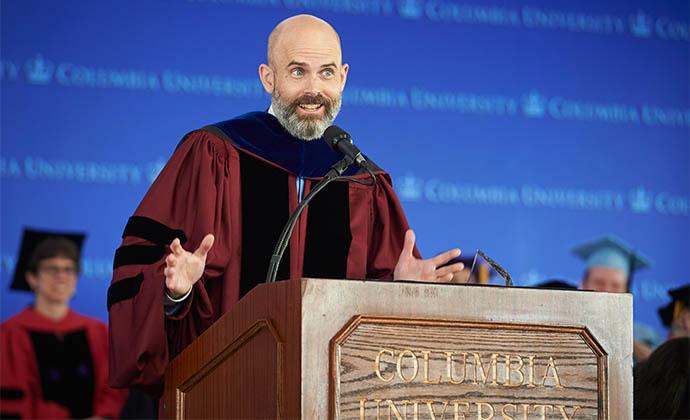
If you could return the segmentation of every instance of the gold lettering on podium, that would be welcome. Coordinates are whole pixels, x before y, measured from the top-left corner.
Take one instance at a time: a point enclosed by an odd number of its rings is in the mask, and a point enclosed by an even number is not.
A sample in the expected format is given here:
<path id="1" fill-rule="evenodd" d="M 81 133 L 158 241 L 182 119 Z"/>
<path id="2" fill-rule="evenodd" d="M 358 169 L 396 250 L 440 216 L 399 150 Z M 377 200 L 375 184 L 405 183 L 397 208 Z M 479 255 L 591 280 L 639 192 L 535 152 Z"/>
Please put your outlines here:
<path id="1" fill-rule="evenodd" d="M 553 412 L 553 407 L 552 405 L 544 404 L 536 404 L 534 405 L 533 406 L 533 410 L 534 412 L 539 414 L 538 411 L 540 411 L 540 416 L 541 414 L 540 420 L 545 420 L 546 416 L 546 409 L 548 409 Z"/>
<path id="2" fill-rule="evenodd" d="M 453 359 L 453 352 L 445 352 L 446 356 L 447 364 L 447 375 L 448 381 L 452 384 L 462 384 L 465 380 L 467 372 L 467 352 L 460 353 L 462 354 L 462 377 L 458 380 L 454 378 Z"/>
<path id="3" fill-rule="evenodd" d="M 560 405 L 555 406 L 558 408 L 564 420 L 571 420 L 574 418 L 576 411 L 582 407 L 579 406 L 575 406 L 574 405 L 572 414 L 568 415 L 566 411 L 566 406 Z"/>
<path id="4" fill-rule="evenodd" d="M 505 354 L 505 377 L 503 383 L 503 385 L 510 387 L 518 387 L 524 384 L 525 374 L 521 371 L 524 365 L 523 358 L 516 354 Z M 514 383 L 512 381 L 512 376 L 513 372 L 519 375 L 519 381 Z M 515 369 L 512 365 L 512 360 L 515 359 L 518 364 Z"/>
<path id="5" fill-rule="evenodd" d="M 436 384 L 440 383 L 441 379 L 441 376 L 439 375 L 438 379 L 434 380 L 433 381 L 429 379 L 430 363 L 430 351 L 422 351 L 423 357 L 424 357 L 423 361 L 423 365 L 424 377 L 423 382 L 426 384 Z"/>
<path id="6" fill-rule="evenodd" d="M 514 414 L 514 416 L 517 410 L 517 406 L 514 404 L 509 403 L 504 405 L 501 410 L 501 413 L 503 420 L 515 420 L 515 418 L 511 415 L 507 413 L 506 409 L 510 407 L 512 407 Z"/>
<path id="7" fill-rule="evenodd" d="M 488 403 L 478 402 L 474 404 L 476 404 L 477 412 L 477 420 L 492 420 L 495 412 L 493 406 Z M 484 407 L 486 407 L 488 412 L 488 417 L 484 417 Z"/>
<path id="8" fill-rule="evenodd" d="M 400 412 L 393 401 L 391 400 L 387 400 L 386 402 L 388 405 L 388 419 L 391 419 L 391 411 L 395 416 L 396 420 L 403 420 L 403 418 Z M 401 401 L 406 405 L 408 400 Z"/>
<path id="9" fill-rule="evenodd" d="M 469 414 L 469 410 L 470 404 L 466 402 L 454 402 L 454 415 L 455 420 L 460 420 L 460 415 L 462 419 L 462 420 L 466 420 L 465 414 Z M 460 406 L 464 406 L 466 408 L 466 412 L 461 412 L 459 409 Z"/>
<path id="10" fill-rule="evenodd" d="M 378 378 L 384 382 L 389 382 L 393 380 L 395 376 L 394 372 L 388 379 L 383 377 L 380 368 L 381 356 L 385 353 L 391 354 L 391 358 L 394 358 L 394 354 L 393 350 L 389 349 L 381 349 L 377 354 L 375 361 L 375 372 Z"/>
<path id="11" fill-rule="evenodd" d="M 536 386 L 534 382 L 535 376 L 535 365 L 534 360 L 536 356 L 529 356 L 528 359 L 529 363 L 528 366 L 529 378 L 530 378 L 527 386 L 530 387 L 534 387 Z"/>
<path id="12" fill-rule="evenodd" d="M 431 420 L 443 420 L 445 415 L 446 410 L 449 403 L 449 401 L 441 401 L 442 407 L 441 414 L 440 412 L 440 417 L 437 417 L 436 411 L 435 411 L 433 407 L 434 401 L 425 401 L 426 405 L 428 409 Z"/>
<path id="13" fill-rule="evenodd" d="M 492 420 L 499 417 L 503 420 L 527 420 L 536 418 L 543 419 L 556 408 L 564 420 L 573 420 L 576 414 L 581 407 L 577 405 L 570 406 L 545 404 L 517 404 L 511 403 L 499 404 L 482 401 L 417 400 L 403 399 L 405 400 L 380 399 L 370 400 L 362 397 L 359 401 L 359 420 L 371 419 L 382 420 L 382 418 L 400 420 L 414 420 L 425 419 L 438 420 L 451 419 L 447 415 L 448 407 L 452 407 L 452 419 L 457 420 L 467 420 L 471 419 L 484 420 Z M 386 414 L 382 417 L 381 408 L 382 402 L 387 410 Z"/>
<path id="14" fill-rule="evenodd" d="M 606 373 L 606 356 L 585 330 L 573 329 L 574 337 L 569 337 L 570 330 L 560 331 L 559 327 L 539 326 L 523 331 L 509 325 L 495 333 L 488 329 L 487 336 L 477 336 L 474 332 L 446 327 L 444 320 L 436 331 L 420 335 L 418 327 L 403 320 L 385 320 L 380 326 L 363 324 L 358 331 L 346 331 L 350 339 L 338 343 L 342 349 L 332 354 L 336 363 L 336 397 L 332 401 L 335 417 L 384 420 L 511 420 L 607 418 L 606 395 L 601 389 L 601 375 Z"/>
<path id="15" fill-rule="evenodd" d="M 545 384 L 547 379 L 551 379 L 555 382 L 555 387 L 559 388 L 563 388 L 560 381 L 555 361 L 553 357 L 549 357 L 549 361 L 546 367 L 546 371 L 543 378 L 541 386 L 546 386 Z M 553 377 L 550 377 L 548 373 L 552 371 L 553 373 Z"/>
<path id="16" fill-rule="evenodd" d="M 498 385 L 508 387 L 542 387 L 565 388 L 561 381 L 556 360 L 551 355 L 543 366 L 543 370 L 537 368 L 535 361 L 536 355 L 523 356 L 513 353 L 502 354 L 492 353 L 488 357 L 476 352 L 471 353 L 465 352 L 440 351 L 436 352 L 428 350 L 416 351 L 408 349 L 398 352 L 394 349 L 384 348 L 379 350 L 374 359 L 374 374 L 381 381 L 387 383 L 393 382 L 396 377 L 404 383 L 410 383 L 421 377 L 422 384 L 437 384 L 448 383 L 459 386 L 469 380 L 474 385 Z M 438 359 L 446 359 L 445 372 L 437 370 L 440 366 L 433 363 L 435 353 Z M 397 375 L 382 368 L 382 364 L 389 365 L 395 363 Z M 468 366 L 470 362 L 473 376 L 468 378 Z M 538 370 L 541 380 L 535 383 Z M 419 375 L 420 361 L 422 365 L 422 376 Z M 501 359 L 502 369 L 497 368 Z"/>
<path id="17" fill-rule="evenodd" d="M 409 383 L 413 381 L 417 377 L 419 368 L 419 364 L 415 353 L 410 350 L 403 350 L 399 355 L 397 361 L 397 370 L 399 378 L 405 383 Z M 408 356 L 408 360 L 411 356 L 413 363 L 413 373 L 410 378 L 406 378 L 403 374 L 404 367 L 403 366 L 403 361 L 405 358 L 405 356 Z"/>
<path id="18" fill-rule="evenodd" d="M 486 384 L 490 376 L 494 377 L 493 378 L 490 383 L 490 385 L 497 385 L 497 362 L 498 354 L 493 354 L 490 356 L 490 360 L 488 369 L 488 373 L 483 367 L 482 359 L 481 355 L 477 353 L 473 353 L 475 372 L 474 379 L 474 383 L 477 384 L 481 378 L 483 384 Z"/>

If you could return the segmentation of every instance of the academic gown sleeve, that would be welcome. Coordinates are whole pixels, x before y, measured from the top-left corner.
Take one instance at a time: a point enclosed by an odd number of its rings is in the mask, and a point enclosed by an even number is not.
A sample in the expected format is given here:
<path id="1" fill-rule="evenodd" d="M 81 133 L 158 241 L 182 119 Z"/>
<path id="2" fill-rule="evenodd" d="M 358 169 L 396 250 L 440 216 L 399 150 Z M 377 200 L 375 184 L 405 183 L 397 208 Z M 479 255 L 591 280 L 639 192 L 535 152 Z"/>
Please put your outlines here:
<path id="1" fill-rule="evenodd" d="M 128 222 L 123 235 L 123 240 L 115 255 L 113 279 L 108 294 L 110 329 L 110 384 L 117 387 L 139 386 L 157 394 L 161 392 L 164 373 L 168 361 L 219 317 L 221 306 L 238 300 L 239 277 L 229 263 L 238 264 L 238 249 L 231 237 L 240 235 L 231 222 L 239 201 L 239 188 L 233 184 L 240 176 L 233 176 L 239 165 L 237 152 L 230 144 L 208 132 L 200 130 L 190 133 L 180 144 Z M 173 317 L 166 317 L 164 310 L 165 279 L 163 272 L 169 243 L 176 237 L 181 239 L 183 248 L 191 252 L 197 249 L 207 233 L 215 234 L 215 242 L 207 258 L 205 271 L 195 286 L 184 307 Z"/>
<path id="2" fill-rule="evenodd" d="M 351 268 L 348 273 L 351 278 L 363 278 L 389 280 L 393 280 L 394 270 L 402 251 L 405 233 L 409 228 L 409 224 L 393 187 L 390 175 L 384 172 L 377 172 L 377 183 L 371 194 L 369 209 L 360 204 L 366 199 L 361 193 L 351 193 L 351 228 L 353 232 L 353 241 L 350 259 L 350 263 L 361 259 L 359 255 L 362 251 L 366 252 L 366 273 L 363 277 L 354 266 L 358 264 L 349 264 Z M 362 236 L 359 232 L 365 224 L 360 221 L 367 220 L 366 228 L 369 234 Z M 416 246 L 413 252 L 417 258 L 422 258 Z M 367 246 L 363 247 L 361 242 L 366 237 Z M 360 188 L 353 184 L 356 191 Z"/>

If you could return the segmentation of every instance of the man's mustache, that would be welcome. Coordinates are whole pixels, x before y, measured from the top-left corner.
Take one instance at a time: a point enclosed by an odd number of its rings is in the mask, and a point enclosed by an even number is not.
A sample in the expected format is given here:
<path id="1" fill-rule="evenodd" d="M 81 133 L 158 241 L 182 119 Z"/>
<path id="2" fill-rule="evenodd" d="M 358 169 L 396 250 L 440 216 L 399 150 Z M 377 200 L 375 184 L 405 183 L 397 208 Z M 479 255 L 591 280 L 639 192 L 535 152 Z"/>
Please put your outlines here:
<path id="1" fill-rule="evenodd" d="M 326 98 L 323 95 L 320 94 L 316 95 L 304 95 L 298 98 L 293 102 L 293 106 L 306 105 L 330 105 L 331 101 Z"/>

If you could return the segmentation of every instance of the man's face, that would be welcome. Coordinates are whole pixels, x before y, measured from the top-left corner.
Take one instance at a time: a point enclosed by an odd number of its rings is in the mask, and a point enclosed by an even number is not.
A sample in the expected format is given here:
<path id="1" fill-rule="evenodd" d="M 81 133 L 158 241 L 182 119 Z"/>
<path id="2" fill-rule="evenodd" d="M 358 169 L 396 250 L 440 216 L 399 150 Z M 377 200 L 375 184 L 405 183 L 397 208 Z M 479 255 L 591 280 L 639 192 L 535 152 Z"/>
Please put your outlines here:
<path id="1" fill-rule="evenodd" d="M 76 291 L 77 274 L 77 268 L 75 262 L 68 258 L 58 256 L 42 260 L 39 265 L 35 273 L 28 272 L 26 276 L 38 299 L 57 304 L 67 304 Z"/>
<path id="2" fill-rule="evenodd" d="M 624 272 L 617 269 L 606 267 L 593 267 L 588 270 L 588 274 L 582 283 L 582 288 L 586 290 L 591 290 L 601 292 L 623 293 L 627 291 L 627 278 Z"/>
<path id="3" fill-rule="evenodd" d="M 339 111 L 341 103 L 341 95 L 346 81 L 348 66 L 341 63 L 341 52 L 337 38 L 331 30 L 307 27 L 289 29 L 281 33 L 274 48 L 270 63 L 260 67 L 261 78 L 267 92 L 271 93 L 273 110 L 281 123 L 293 136 L 306 140 L 318 139 L 332 123 Z"/>

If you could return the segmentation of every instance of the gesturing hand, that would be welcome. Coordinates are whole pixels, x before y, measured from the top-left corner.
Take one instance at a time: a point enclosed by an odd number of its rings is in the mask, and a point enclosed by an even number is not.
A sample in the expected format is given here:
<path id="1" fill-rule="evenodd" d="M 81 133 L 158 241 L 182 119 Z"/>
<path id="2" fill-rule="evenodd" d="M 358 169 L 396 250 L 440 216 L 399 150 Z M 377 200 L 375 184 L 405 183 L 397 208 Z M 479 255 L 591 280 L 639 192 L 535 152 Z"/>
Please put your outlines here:
<path id="1" fill-rule="evenodd" d="M 453 249 L 440 254 L 432 258 L 424 260 L 416 258 L 413 253 L 415 242 L 415 233 L 411 230 L 406 231 L 403 248 L 394 271 L 394 280 L 415 280 L 427 282 L 451 282 L 454 273 L 463 269 L 464 263 L 456 263 L 444 267 L 438 268 L 452 259 L 460 255 L 461 251 L 458 249 Z"/>
<path id="2" fill-rule="evenodd" d="M 179 239 L 174 239 L 170 245 L 171 253 L 165 258 L 166 268 L 164 269 L 165 281 L 169 296 L 174 299 L 184 296 L 201 277 L 203 273 L 208 253 L 214 242 L 214 235 L 208 234 L 203 239 L 197 250 L 192 253 L 183 249 Z"/>

